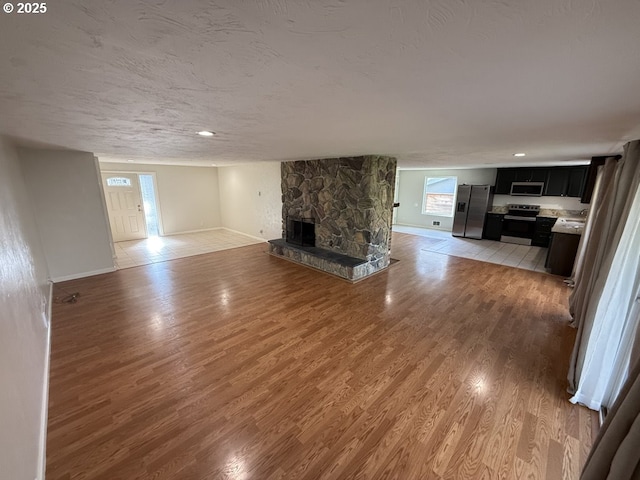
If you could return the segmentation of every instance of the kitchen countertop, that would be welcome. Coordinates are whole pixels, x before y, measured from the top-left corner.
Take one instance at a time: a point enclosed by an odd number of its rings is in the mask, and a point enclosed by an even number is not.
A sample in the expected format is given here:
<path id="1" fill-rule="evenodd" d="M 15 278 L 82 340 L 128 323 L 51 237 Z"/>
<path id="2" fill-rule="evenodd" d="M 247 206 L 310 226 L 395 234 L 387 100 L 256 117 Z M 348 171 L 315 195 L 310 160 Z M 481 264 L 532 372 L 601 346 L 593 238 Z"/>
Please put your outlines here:
<path id="1" fill-rule="evenodd" d="M 586 219 L 586 209 L 580 210 L 567 210 L 547 208 L 540 208 L 539 216 L 556 218 L 565 217 Z"/>
<path id="2" fill-rule="evenodd" d="M 581 212 L 585 212 L 585 210 L 567 210 L 547 208 L 541 208 L 538 216 L 542 217 L 555 218 L 565 217 L 586 219 L 586 215 Z M 508 213 L 507 206 L 495 205 L 487 212 L 494 214 L 504 214 Z"/>
<path id="3" fill-rule="evenodd" d="M 541 208 L 538 217 L 553 218 L 557 219 L 551 230 L 552 233 L 560 233 L 576 235 L 581 235 L 583 234 L 586 216 L 580 214 L 585 211 L 570 210 L 548 209 Z M 507 206 L 493 206 L 491 210 L 487 213 L 498 214 L 507 214 Z"/>
<path id="4" fill-rule="evenodd" d="M 585 222 L 585 217 L 559 217 L 555 223 L 551 230 L 552 233 L 559 233 L 577 235 L 582 235 L 584 230 Z"/>

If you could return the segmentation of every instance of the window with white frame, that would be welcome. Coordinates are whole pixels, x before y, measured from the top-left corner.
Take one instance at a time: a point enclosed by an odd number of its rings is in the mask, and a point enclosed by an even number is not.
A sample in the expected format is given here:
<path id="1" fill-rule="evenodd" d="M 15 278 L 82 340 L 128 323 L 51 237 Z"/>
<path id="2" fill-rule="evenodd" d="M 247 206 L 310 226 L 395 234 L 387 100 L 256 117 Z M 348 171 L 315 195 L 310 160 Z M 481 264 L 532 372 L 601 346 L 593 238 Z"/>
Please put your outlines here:
<path id="1" fill-rule="evenodd" d="M 425 181 L 422 213 L 428 215 L 452 217 L 454 213 L 455 194 L 457 185 L 457 177 L 426 177 Z"/>

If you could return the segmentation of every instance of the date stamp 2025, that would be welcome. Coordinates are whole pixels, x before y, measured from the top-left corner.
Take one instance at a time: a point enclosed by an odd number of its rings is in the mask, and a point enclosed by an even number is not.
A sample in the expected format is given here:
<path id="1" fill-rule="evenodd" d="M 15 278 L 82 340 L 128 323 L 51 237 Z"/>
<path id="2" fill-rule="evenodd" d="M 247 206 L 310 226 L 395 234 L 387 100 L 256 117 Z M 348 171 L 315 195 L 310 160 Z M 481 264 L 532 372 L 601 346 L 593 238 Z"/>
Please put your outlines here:
<path id="1" fill-rule="evenodd" d="M 21 3 L 23 2 L 14 3 L 8 2 L 3 4 L 3 12 L 6 14 L 45 14 L 47 11 L 47 3 L 45 2 Z"/>

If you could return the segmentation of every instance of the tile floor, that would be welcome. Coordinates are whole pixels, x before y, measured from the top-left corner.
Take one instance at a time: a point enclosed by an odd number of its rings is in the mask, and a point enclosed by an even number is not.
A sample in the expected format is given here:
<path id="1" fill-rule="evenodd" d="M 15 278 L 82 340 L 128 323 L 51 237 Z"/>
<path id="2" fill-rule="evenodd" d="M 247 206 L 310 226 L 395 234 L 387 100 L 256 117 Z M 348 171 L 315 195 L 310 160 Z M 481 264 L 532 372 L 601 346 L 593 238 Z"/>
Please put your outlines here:
<path id="1" fill-rule="evenodd" d="M 505 243 L 485 239 L 479 240 L 456 237 L 451 236 L 451 232 L 398 225 L 393 225 L 393 231 L 423 236 L 432 240 L 424 250 L 447 255 L 467 258 L 541 272 L 546 272 L 544 265 L 547 252 L 546 248 Z"/>
<path id="2" fill-rule="evenodd" d="M 159 237 L 115 243 L 116 266 L 120 269 L 160 262 L 195 255 L 260 243 L 258 239 L 225 229 L 218 229 L 209 231 Z M 517 245 L 488 240 L 478 240 L 456 237 L 445 231 L 397 225 L 393 225 L 393 231 L 423 236 L 431 240 L 424 250 L 436 253 L 473 259 L 531 270 L 545 272 L 544 264 L 547 252 L 546 248 Z"/>
<path id="3" fill-rule="evenodd" d="M 208 231 L 158 237 L 150 237 L 146 239 L 120 242 L 114 244 L 116 256 L 116 266 L 120 269 L 160 262 L 195 255 L 261 243 L 258 239 L 225 229 L 218 229 Z"/>

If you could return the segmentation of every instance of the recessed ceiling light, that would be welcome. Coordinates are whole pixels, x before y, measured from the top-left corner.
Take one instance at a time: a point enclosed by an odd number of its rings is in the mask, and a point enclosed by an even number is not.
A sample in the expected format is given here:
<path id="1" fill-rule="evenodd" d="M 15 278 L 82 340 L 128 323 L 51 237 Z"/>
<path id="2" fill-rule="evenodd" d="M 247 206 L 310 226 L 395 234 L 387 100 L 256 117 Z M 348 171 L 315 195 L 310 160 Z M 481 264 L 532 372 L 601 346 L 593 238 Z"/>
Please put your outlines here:
<path id="1" fill-rule="evenodd" d="M 513 156 L 518 157 L 523 157 L 527 154 L 523 153 L 514 153 Z"/>
<path id="2" fill-rule="evenodd" d="M 214 163 L 212 163 L 211 166 L 215 166 L 214 167 L 218 165 Z"/>
<path id="3" fill-rule="evenodd" d="M 206 137 L 210 137 L 214 135 L 214 132 L 208 131 L 201 131 L 197 132 L 198 135 Z"/>
<path id="4" fill-rule="evenodd" d="M 128 160 L 126 161 L 132 163 L 135 161 L 133 160 Z"/>

